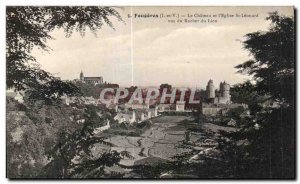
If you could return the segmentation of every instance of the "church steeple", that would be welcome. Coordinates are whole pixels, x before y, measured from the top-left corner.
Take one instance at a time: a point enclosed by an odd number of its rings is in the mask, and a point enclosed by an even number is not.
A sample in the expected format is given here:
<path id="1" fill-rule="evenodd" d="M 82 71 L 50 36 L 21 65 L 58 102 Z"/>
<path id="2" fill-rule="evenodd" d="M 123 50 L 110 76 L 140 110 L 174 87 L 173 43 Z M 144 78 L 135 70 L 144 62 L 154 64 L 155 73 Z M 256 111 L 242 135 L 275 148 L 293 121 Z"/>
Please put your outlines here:
<path id="1" fill-rule="evenodd" d="M 82 71 L 81 70 L 80 76 L 80 80 L 84 80 L 84 75 Z"/>

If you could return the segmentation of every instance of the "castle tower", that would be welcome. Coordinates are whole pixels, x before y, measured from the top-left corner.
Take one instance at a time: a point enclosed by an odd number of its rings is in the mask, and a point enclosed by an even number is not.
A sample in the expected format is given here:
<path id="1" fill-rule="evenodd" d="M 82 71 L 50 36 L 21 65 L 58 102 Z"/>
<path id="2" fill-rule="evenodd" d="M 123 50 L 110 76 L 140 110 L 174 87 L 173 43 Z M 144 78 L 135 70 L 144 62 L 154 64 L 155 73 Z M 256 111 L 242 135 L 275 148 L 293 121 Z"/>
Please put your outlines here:
<path id="1" fill-rule="evenodd" d="M 219 96 L 222 97 L 223 97 L 224 85 L 224 83 L 222 82 L 220 82 L 219 91 Z"/>
<path id="2" fill-rule="evenodd" d="M 225 103 L 231 103 L 230 89 L 230 85 L 224 81 L 223 84 L 221 81 L 220 86 L 220 93 L 222 98 Z"/>
<path id="3" fill-rule="evenodd" d="M 207 96 L 208 99 L 215 98 L 215 88 L 213 82 L 214 81 L 210 79 L 208 83 L 206 88 Z"/>
<path id="4" fill-rule="evenodd" d="M 224 81 L 222 89 L 222 96 L 226 98 L 230 98 L 230 85 Z"/>
<path id="5" fill-rule="evenodd" d="M 82 71 L 80 73 L 80 80 L 84 81 L 82 80 L 84 80 L 84 75 Z"/>

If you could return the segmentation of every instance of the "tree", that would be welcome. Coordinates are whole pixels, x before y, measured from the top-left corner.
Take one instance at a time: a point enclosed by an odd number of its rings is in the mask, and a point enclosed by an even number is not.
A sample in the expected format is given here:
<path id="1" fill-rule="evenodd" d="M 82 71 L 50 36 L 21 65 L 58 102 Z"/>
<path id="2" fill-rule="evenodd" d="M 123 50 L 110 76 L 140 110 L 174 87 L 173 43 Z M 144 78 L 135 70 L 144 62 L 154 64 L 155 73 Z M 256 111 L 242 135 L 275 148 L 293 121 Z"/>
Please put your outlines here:
<path id="1" fill-rule="evenodd" d="M 166 83 L 167 84 L 161 84 L 159 90 L 161 94 L 163 90 L 165 88 L 167 88 L 167 92 L 170 92 L 172 90 L 172 86 Z"/>
<path id="2" fill-rule="evenodd" d="M 233 103 L 242 103 L 247 104 L 251 103 L 257 94 L 256 95 L 255 87 L 251 82 L 249 80 L 241 84 L 236 84 L 231 87 L 230 91 L 231 99 Z"/>
<path id="3" fill-rule="evenodd" d="M 31 54 L 31 52 L 34 47 L 47 52 L 51 50 L 47 45 L 47 40 L 53 39 L 49 33 L 55 29 L 64 29 L 67 37 L 70 37 L 74 31 L 78 31 L 83 37 L 87 28 L 96 35 L 97 30 L 101 29 L 104 24 L 108 24 L 113 29 L 113 25 L 110 18 L 114 17 L 120 21 L 122 20 L 120 15 L 114 8 L 108 7 L 39 7 L 35 6 L 19 7 L 13 7 L 11 6 L 6 8 L 6 45 L 7 81 L 6 79 L 7 88 L 13 88 L 16 90 L 27 90 L 32 92 L 32 98 L 42 99 L 50 101 L 63 94 L 71 95 L 79 92 L 78 88 L 70 82 L 62 82 L 49 73 L 41 69 L 37 61 Z"/>
<path id="4" fill-rule="evenodd" d="M 112 121 L 113 119 L 111 113 L 114 113 L 105 110 L 101 111 L 102 116 L 100 118 L 97 113 L 98 109 L 94 105 L 89 105 L 84 108 L 84 117 L 85 121 L 82 127 L 79 128 L 73 132 L 70 132 L 63 130 L 60 134 L 59 140 L 52 150 L 48 152 L 48 157 L 51 158 L 50 162 L 43 168 L 38 177 L 49 178 L 72 178 L 76 177 L 81 178 L 101 178 L 105 174 L 104 167 L 110 167 L 116 164 L 118 164 L 122 157 L 126 157 L 132 159 L 133 157 L 126 151 L 116 152 L 118 151 L 106 151 L 99 156 L 93 156 L 91 149 L 97 145 L 95 144 L 103 144 L 108 146 L 112 146 L 112 144 L 105 141 L 105 137 L 98 137 L 94 135 L 94 129 L 103 125 L 107 120 Z"/>
<path id="5" fill-rule="evenodd" d="M 259 97 L 257 98 L 248 92 L 245 93 L 244 100 L 253 99 L 252 104 L 258 104 L 251 109 L 253 115 L 241 131 L 230 135 L 234 141 L 241 140 L 247 140 L 250 144 L 239 146 L 235 145 L 230 148 L 226 147 L 228 155 L 231 154 L 229 150 L 239 150 L 239 153 L 235 152 L 239 157 L 239 162 L 235 166 L 237 177 L 275 178 L 295 178 L 295 143 L 294 129 L 295 127 L 295 106 L 294 108 L 295 92 L 294 83 L 295 77 L 294 73 L 295 69 L 294 50 L 295 41 L 293 17 L 281 16 L 276 12 L 270 14 L 266 19 L 272 22 L 269 30 L 264 32 L 260 31 L 247 34 L 244 43 L 244 48 L 250 52 L 252 59 L 241 64 L 235 67 L 242 73 L 253 76 L 254 85 L 242 84 L 245 91 L 247 87 Z M 247 167 L 251 164 L 251 168 Z"/>
<path id="6" fill-rule="evenodd" d="M 235 103 L 240 103 L 247 104 L 250 111 L 251 112 L 256 112 L 262 107 L 258 104 L 263 103 L 266 98 L 267 97 L 259 95 L 256 89 L 256 86 L 249 81 L 246 81 L 246 82 L 232 86 L 230 90 L 231 98 L 232 102 Z"/>
<path id="7" fill-rule="evenodd" d="M 254 58 L 235 67 L 241 72 L 253 76 L 256 83 L 256 91 L 262 95 L 269 95 L 272 100 L 286 103 L 294 107 L 294 83 L 295 57 L 294 50 L 295 48 L 294 21 L 292 17 L 279 16 L 277 12 L 273 13 L 270 13 L 270 16 L 266 19 L 271 21 L 271 26 L 268 32 L 256 32 L 247 34 L 244 43 L 244 48 L 250 51 L 250 52 L 253 57 Z"/>
<path id="8" fill-rule="evenodd" d="M 113 28 L 111 19 L 114 18 L 119 21 L 122 21 L 120 14 L 114 8 L 108 7 L 29 7 L 23 7 L 7 7 L 6 12 L 6 51 L 7 81 L 6 79 L 7 88 L 13 88 L 16 90 L 26 90 L 26 99 L 30 99 L 34 104 L 43 101 L 51 104 L 57 100 L 60 95 L 77 95 L 80 91 L 75 85 L 69 82 L 64 82 L 56 78 L 50 73 L 41 69 L 37 60 L 33 57 L 31 53 L 34 47 L 48 53 L 51 49 L 47 46 L 47 40 L 53 39 L 49 34 L 55 29 L 62 29 L 66 32 L 66 37 L 70 37 L 74 31 L 80 32 L 83 37 L 88 27 L 94 34 L 106 24 Z M 97 174 L 102 175 L 105 166 L 110 166 L 119 161 L 122 154 L 126 156 L 127 152 L 112 152 L 105 154 L 94 160 L 90 159 L 90 148 L 97 143 L 105 143 L 102 138 L 94 137 L 93 132 L 94 128 L 101 125 L 105 120 L 113 116 L 107 112 L 101 119 L 97 116 L 95 109 L 91 107 L 87 107 L 84 115 L 86 120 L 84 126 L 77 128 L 74 132 L 63 129 L 54 148 L 49 151 L 50 163 L 44 168 L 40 170 L 40 177 L 72 177 L 76 174 L 82 174 L 82 177 L 88 176 L 82 173 L 83 168 L 88 172 L 97 169 L 101 170 Z M 72 159 L 80 153 L 83 153 L 83 157 L 88 158 L 77 164 L 73 164 Z M 23 172 L 21 176 L 38 177 L 28 169 L 29 174 L 25 175 Z M 47 148 L 36 149 L 29 150 L 36 153 Z M 11 165 L 9 165 L 10 173 L 17 172 L 12 170 Z M 25 168 L 28 166 L 18 164 L 17 168 L 20 166 Z M 11 146 L 9 152 L 16 151 Z M 35 145 L 40 145 L 39 139 Z M 67 112 L 65 108 L 61 113 Z M 31 114 L 36 112 L 31 109 Z M 27 156 L 24 160 L 28 162 Z M 16 177 L 21 177 L 16 173 Z M 27 137 L 32 139 L 32 136 Z"/>

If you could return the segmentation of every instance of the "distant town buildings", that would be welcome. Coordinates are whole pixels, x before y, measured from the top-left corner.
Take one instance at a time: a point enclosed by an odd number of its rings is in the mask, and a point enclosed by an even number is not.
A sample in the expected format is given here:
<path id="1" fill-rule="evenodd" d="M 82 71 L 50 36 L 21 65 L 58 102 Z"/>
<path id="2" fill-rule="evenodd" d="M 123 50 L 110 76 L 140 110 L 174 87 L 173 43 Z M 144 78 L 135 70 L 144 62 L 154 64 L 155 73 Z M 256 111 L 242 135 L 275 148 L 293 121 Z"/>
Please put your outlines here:
<path id="1" fill-rule="evenodd" d="M 209 115 L 213 116 L 220 115 L 224 115 L 231 109 L 232 109 L 236 108 L 241 107 L 245 109 L 246 109 L 249 107 L 245 104 L 234 103 L 228 104 L 222 104 L 206 103 L 202 103 L 202 114 L 205 115 Z"/>
<path id="2" fill-rule="evenodd" d="M 80 80 L 86 83 L 92 84 L 95 85 L 99 84 L 103 84 L 103 77 L 99 76 L 95 77 L 84 77 L 84 75 L 82 71 L 81 70 L 80 76 Z"/>
<path id="3" fill-rule="evenodd" d="M 176 111 L 182 112 L 185 111 L 185 101 L 177 101 L 176 104 Z"/>
<path id="4" fill-rule="evenodd" d="M 125 106 L 126 108 L 137 109 L 149 109 L 149 103 L 144 103 L 146 102 L 141 103 L 138 101 L 134 101 L 131 103 L 126 103 Z"/>
<path id="5" fill-rule="evenodd" d="M 209 116 L 224 115 L 231 109 L 242 107 L 246 111 L 249 107 L 245 104 L 231 103 L 230 85 L 224 81 L 220 83 L 219 90 L 216 90 L 214 85 L 213 80 L 209 80 L 206 87 L 206 99 L 204 96 L 202 102 L 196 107 L 192 108 L 188 106 L 188 102 L 184 101 L 178 100 L 174 103 L 168 104 L 153 103 L 151 106 L 144 98 L 142 102 L 138 100 L 130 101 L 124 101 L 119 104 L 115 102 L 115 97 L 113 94 L 107 97 L 108 103 L 102 104 L 100 100 L 93 97 L 71 97 L 63 96 L 62 98 L 67 106 L 74 103 L 89 105 L 105 105 L 105 107 L 109 109 L 113 110 L 118 114 L 113 118 L 119 123 L 125 122 L 130 124 L 135 123 L 139 123 L 147 120 L 154 117 L 158 116 L 159 114 L 171 112 L 187 113 L 194 112 L 199 110 L 203 115 Z M 88 81 L 93 84 L 97 84 L 102 82 L 102 77 L 97 78 L 97 76 L 94 81 L 92 79 L 84 77 L 81 71 L 80 78 L 81 80 Z M 145 95 L 148 91 L 144 91 Z M 249 114 L 245 114 L 246 117 Z"/>
<path id="6" fill-rule="evenodd" d="M 114 118 L 114 120 L 118 121 L 118 123 L 121 123 L 126 122 L 130 124 L 134 123 L 135 121 L 136 123 L 136 118 L 135 111 L 126 111 L 122 112 L 119 112 Z"/>
<path id="7" fill-rule="evenodd" d="M 99 127 L 94 130 L 94 133 L 97 134 L 105 130 L 110 129 L 110 121 L 108 120 L 106 120 L 106 125 Z"/>
<path id="8" fill-rule="evenodd" d="M 79 104 L 92 105 L 97 105 L 99 104 L 99 100 L 91 96 L 89 97 L 83 97 L 85 96 L 77 97 L 70 97 L 66 95 L 63 95 L 61 98 L 61 99 L 65 104 L 69 106 L 69 105 L 77 103 Z"/>
<path id="9" fill-rule="evenodd" d="M 173 105 L 174 104 L 159 104 L 158 107 L 158 111 L 160 112 L 171 111 L 173 108 L 174 110 Z"/>
<path id="10" fill-rule="evenodd" d="M 119 108 L 117 114 L 114 118 L 119 123 L 127 122 L 127 123 L 131 124 L 135 122 L 140 123 L 154 117 L 157 117 L 158 115 L 158 108 L 157 106 L 152 108 L 144 106 L 137 106 L 133 109 L 127 104 L 125 104 L 124 109 Z"/>

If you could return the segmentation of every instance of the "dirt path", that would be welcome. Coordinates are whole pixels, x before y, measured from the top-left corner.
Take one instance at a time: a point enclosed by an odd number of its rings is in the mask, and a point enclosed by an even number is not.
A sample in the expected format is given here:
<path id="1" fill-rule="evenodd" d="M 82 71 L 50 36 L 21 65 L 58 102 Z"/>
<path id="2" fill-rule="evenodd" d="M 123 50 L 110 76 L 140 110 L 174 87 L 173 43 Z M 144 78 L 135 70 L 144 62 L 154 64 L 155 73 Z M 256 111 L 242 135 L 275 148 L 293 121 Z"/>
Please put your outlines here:
<path id="1" fill-rule="evenodd" d="M 213 132 L 218 133 L 219 131 L 234 132 L 238 130 L 237 128 L 233 127 L 226 127 L 217 125 L 210 123 L 205 123 L 204 125 L 203 123 L 203 128 L 207 130 L 211 130 Z"/>

